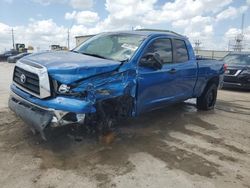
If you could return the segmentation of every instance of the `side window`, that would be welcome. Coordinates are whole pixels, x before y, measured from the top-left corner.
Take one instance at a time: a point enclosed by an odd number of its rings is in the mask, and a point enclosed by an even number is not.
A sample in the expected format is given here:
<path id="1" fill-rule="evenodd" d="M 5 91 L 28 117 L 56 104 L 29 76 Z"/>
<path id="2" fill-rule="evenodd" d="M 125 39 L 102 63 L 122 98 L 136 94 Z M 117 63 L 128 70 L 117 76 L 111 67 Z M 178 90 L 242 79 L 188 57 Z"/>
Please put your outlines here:
<path id="1" fill-rule="evenodd" d="M 182 40 L 176 40 L 178 39 L 174 40 L 175 41 L 176 55 L 176 62 L 179 63 L 184 62 L 189 60 L 188 52 L 186 46 L 185 42 Z"/>
<path id="2" fill-rule="evenodd" d="M 172 47 L 171 40 L 169 39 L 157 39 L 151 43 L 146 51 L 146 53 L 155 53 L 159 54 L 161 61 L 162 59 L 163 64 L 170 63 L 172 63 L 173 56 L 172 53 Z"/>

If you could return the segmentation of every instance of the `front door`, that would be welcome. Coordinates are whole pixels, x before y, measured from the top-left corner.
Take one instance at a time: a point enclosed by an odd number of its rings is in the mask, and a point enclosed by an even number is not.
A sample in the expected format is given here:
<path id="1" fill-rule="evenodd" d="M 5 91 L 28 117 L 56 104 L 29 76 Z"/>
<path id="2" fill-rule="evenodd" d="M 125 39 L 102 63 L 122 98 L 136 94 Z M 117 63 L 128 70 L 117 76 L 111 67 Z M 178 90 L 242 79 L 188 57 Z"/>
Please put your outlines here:
<path id="1" fill-rule="evenodd" d="M 193 93 L 193 89 L 196 81 L 197 70 L 197 66 L 195 61 L 189 60 L 188 50 L 187 49 L 184 41 L 165 38 L 161 37 L 153 40 L 149 44 L 143 54 L 151 53 L 158 54 L 162 63 L 162 68 L 158 70 L 144 66 L 138 66 L 138 84 L 137 107 L 137 112 L 138 114 L 158 108 L 170 103 L 173 103 L 179 101 L 184 100 L 191 97 Z"/>
<path id="2" fill-rule="evenodd" d="M 153 53 L 158 54 L 162 63 L 162 68 L 157 70 L 146 66 L 138 66 L 138 84 L 137 107 L 137 112 L 140 113 L 160 107 L 164 103 L 174 98 L 175 93 L 174 88 L 176 78 L 176 74 L 174 72 L 170 73 L 173 65 L 173 51 L 172 40 L 168 38 L 161 38 L 163 37 L 152 40 L 149 44 L 143 54 Z M 141 56 L 144 57 L 144 55 Z"/>

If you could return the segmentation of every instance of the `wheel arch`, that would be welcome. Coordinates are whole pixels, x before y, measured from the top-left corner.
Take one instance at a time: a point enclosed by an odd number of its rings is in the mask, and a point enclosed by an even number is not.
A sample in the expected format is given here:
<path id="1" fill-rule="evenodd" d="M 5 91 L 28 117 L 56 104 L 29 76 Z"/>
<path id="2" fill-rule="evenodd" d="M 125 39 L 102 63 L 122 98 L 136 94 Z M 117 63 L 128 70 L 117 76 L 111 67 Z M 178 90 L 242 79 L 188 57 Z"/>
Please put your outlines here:
<path id="1" fill-rule="evenodd" d="M 195 96 L 198 97 L 200 97 L 207 89 L 211 84 L 216 84 L 217 88 L 219 86 L 219 82 L 220 82 L 219 76 L 214 76 L 210 78 L 204 83 L 203 84 Z"/>
<path id="2" fill-rule="evenodd" d="M 212 84 L 217 84 L 215 85 L 219 86 L 219 79 L 220 81 L 219 76 L 215 76 L 213 77 L 208 80 L 205 88 L 206 88 Z"/>
<path id="3" fill-rule="evenodd" d="M 216 102 L 218 86 L 219 86 L 219 77 L 216 76 L 212 78 L 208 80 L 208 81 L 201 94 L 197 99 L 196 105 L 199 110 L 209 110 L 213 109 Z M 207 95 L 211 93 L 213 96 L 213 97 L 210 104 L 210 95 Z M 215 90 L 212 90 L 213 89 Z"/>

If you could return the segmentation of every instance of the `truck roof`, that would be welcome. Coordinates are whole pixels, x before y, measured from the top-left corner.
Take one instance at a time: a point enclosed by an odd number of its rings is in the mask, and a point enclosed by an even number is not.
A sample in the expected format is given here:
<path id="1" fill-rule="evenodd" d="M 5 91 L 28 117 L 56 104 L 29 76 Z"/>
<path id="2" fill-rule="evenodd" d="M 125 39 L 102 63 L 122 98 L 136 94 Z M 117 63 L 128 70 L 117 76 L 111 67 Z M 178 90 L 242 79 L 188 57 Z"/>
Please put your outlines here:
<path id="1" fill-rule="evenodd" d="M 178 37 L 183 38 L 187 38 L 187 37 L 177 33 L 173 31 L 167 30 L 151 29 L 137 29 L 139 30 L 124 31 L 110 32 L 113 33 L 128 33 L 142 35 L 147 36 L 159 34 L 161 35 L 165 34 L 165 35 Z"/>
<path id="2" fill-rule="evenodd" d="M 158 33 L 162 34 L 175 35 L 173 36 L 186 37 L 176 32 L 169 30 L 152 29 L 138 29 L 134 31 L 146 32 L 144 33 L 155 34 L 160 34 Z"/>

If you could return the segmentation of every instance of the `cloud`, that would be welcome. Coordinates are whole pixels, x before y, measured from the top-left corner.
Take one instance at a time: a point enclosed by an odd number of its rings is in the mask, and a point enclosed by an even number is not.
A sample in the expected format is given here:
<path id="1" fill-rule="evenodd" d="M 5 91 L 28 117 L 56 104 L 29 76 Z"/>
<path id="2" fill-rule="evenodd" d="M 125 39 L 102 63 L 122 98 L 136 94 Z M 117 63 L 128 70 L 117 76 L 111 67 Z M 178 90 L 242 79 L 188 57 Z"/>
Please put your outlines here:
<path id="1" fill-rule="evenodd" d="M 225 38 L 230 39 L 234 38 L 235 36 L 241 34 L 242 30 L 241 32 L 241 29 L 237 28 L 230 28 L 225 32 L 224 36 Z M 244 36 L 245 41 L 246 40 L 250 40 L 250 26 L 246 27 L 244 30 L 244 34 L 243 32 Z"/>
<path id="2" fill-rule="evenodd" d="M 2 51 L 4 49 L 12 46 L 11 40 L 11 36 L 10 33 L 12 28 L 10 26 L 3 23 L 0 23 L 0 42 L 1 40 L 0 47 L 0 51 Z"/>
<path id="3" fill-rule="evenodd" d="M 65 19 L 69 20 L 74 19 L 76 20 L 77 24 L 83 24 L 83 25 L 95 23 L 100 19 L 97 13 L 96 12 L 88 11 L 82 11 L 78 12 L 74 11 L 71 13 L 66 13 L 65 15 Z"/>
<path id="4" fill-rule="evenodd" d="M 232 0 L 223 0 L 218 2 L 217 0 L 205 0 L 201 1 L 185 0 L 177 0 L 170 2 L 165 3 L 159 7 L 156 5 L 157 1 L 155 0 L 130 0 L 126 1 L 116 0 L 107 0 L 105 5 L 109 15 L 105 20 L 100 23 L 98 23 L 98 27 L 102 30 L 125 29 L 129 29 L 133 26 L 139 25 L 143 27 L 153 27 L 158 24 L 169 26 L 171 25 L 174 30 L 182 31 L 182 33 L 190 37 L 191 41 L 196 38 L 200 38 L 208 41 L 208 40 L 212 39 L 214 32 L 214 18 L 211 16 L 214 15 L 232 2 Z"/>
<path id="5" fill-rule="evenodd" d="M 36 3 L 38 3 L 44 6 L 47 6 L 51 4 L 58 3 L 65 3 L 68 1 L 66 0 L 30 0 Z"/>
<path id="6" fill-rule="evenodd" d="M 54 3 L 61 3 L 68 4 L 76 10 L 65 13 L 64 18 L 67 20 L 72 20 L 73 24 L 72 28 L 70 29 L 71 43 L 72 47 L 74 44 L 74 36 L 78 35 L 93 34 L 106 31 L 123 30 L 129 30 L 132 28 L 156 28 L 159 26 L 165 26 L 166 29 L 172 29 L 185 35 L 187 35 L 192 42 L 197 39 L 201 40 L 204 46 L 217 49 L 222 47 L 224 45 L 218 44 L 216 36 L 216 26 L 218 26 L 219 22 L 228 19 L 234 19 L 242 12 L 246 11 L 248 2 L 250 5 L 250 0 L 248 0 L 240 7 L 232 7 L 232 0 L 223 0 L 219 1 L 215 0 L 176 0 L 163 2 L 160 7 L 157 0 L 106 0 L 105 7 L 107 14 L 105 18 L 101 19 L 97 12 L 92 10 L 94 0 L 31 0 L 44 5 L 48 5 Z M 28 25 L 15 27 L 17 41 L 24 42 L 31 45 L 38 46 L 42 48 L 48 48 L 49 45 L 54 44 L 66 45 L 67 32 L 68 28 L 57 24 L 51 19 L 43 20 L 36 20 L 34 16 L 30 21 Z M 6 41 L 11 41 L 11 37 L 10 34 L 1 34 L 0 39 L 7 38 Z M 2 23 L 0 30 L 3 28 L 9 30 L 10 26 Z M 4 46 L 6 44 L 1 42 L 0 47 Z M 6 42 L 10 46 L 10 42 Z"/>
<path id="7" fill-rule="evenodd" d="M 93 0 L 70 0 L 69 3 L 74 9 L 84 9 L 82 10 L 86 9 L 89 9 L 93 7 Z"/>
<path id="8" fill-rule="evenodd" d="M 246 11 L 247 11 L 248 7 L 249 6 L 242 6 L 238 8 L 232 7 L 231 6 L 221 12 L 216 16 L 216 20 L 219 21 L 225 20 L 228 19 L 233 19 L 240 15 Z"/>
<path id="9" fill-rule="evenodd" d="M 68 12 L 65 14 L 65 18 L 66 20 L 75 19 L 77 13 L 78 12 L 74 11 L 71 13 Z"/>
<path id="10" fill-rule="evenodd" d="M 174 29 L 178 28 L 180 31 L 184 31 L 184 33 L 190 35 L 199 33 L 210 34 L 210 36 L 213 32 L 213 20 L 215 15 L 222 10 L 232 2 L 232 0 L 223 0 L 219 1 L 215 0 L 202 0 L 204 1 L 196 0 L 176 0 L 171 2 L 167 2 L 160 6 L 157 5 L 157 0 L 126 0 L 128 1 L 120 0 L 106 0 L 105 6 L 108 13 L 108 15 L 105 19 L 101 21 L 96 24 L 96 30 L 104 31 L 109 30 L 126 29 L 130 29 L 133 27 L 138 25 L 142 27 L 153 27 L 158 24 L 169 26 L 171 25 Z"/>
<path id="11" fill-rule="evenodd" d="M 36 3 L 38 3 L 42 5 L 47 6 L 51 4 L 59 4 L 57 3 L 65 4 L 69 4 L 72 8 L 77 9 L 81 9 L 83 10 L 92 8 L 94 3 L 93 0 L 30 0 Z M 13 1 L 11 0 L 4 0 L 7 1 Z"/>
<path id="12" fill-rule="evenodd" d="M 36 20 L 32 19 L 27 26 L 18 26 L 14 27 L 15 41 L 17 43 L 24 43 L 27 45 L 25 46 L 31 45 L 35 47 L 39 47 L 41 49 L 49 49 L 50 44 L 55 44 L 66 45 L 67 30 L 66 28 L 62 26 L 58 26 L 52 19 L 44 20 Z M 12 47 L 11 40 L 11 28 L 8 24 L 0 23 L 0 42 L 1 40 L 0 47 L 2 49 L 6 48 L 8 49 Z"/>
<path id="13" fill-rule="evenodd" d="M 233 0 L 223 0 L 219 1 L 215 0 L 182 0 L 168 1 L 159 7 L 156 0 L 130 0 L 126 1 L 118 0 L 106 0 L 106 9 L 108 13 L 108 17 L 102 21 L 98 23 L 96 27 L 103 31 L 107 30 L 130 29 L 134 26 L 139 25 L 143 27 L 153 28 L 159 25 L 166 25 L 166 29 L 171 28 L 189 37 L 192 42 L 198 39 L 202 40 L 204 46 L 215 49 L 224 48 L 225 44 L 219 44 L 218 39 L 223 40 L 214 34 L 218 32 L 215 29 L 218 23 L 217 21 L 236 18 L 238 14 L 245 12 L 248 6 L 232 7 L 236 10 L 231 12 L 226 9 L 232 4 Z"/>
<path id="14" fill-rule="evenodd" d="M 179 20 L 172 23 L 172 26 L 173 28 L 183 30 L 183 34 L 189 37 L 190 42 L 194 42 L 199 39 L 202 43 L 203 46 L 215 47 L 213 44 L 214 31 L 213 18 L 208 16 L 195 16 L 195 17 L 188 19 Z"/>
<path id="15" fill-rule="evenodd" d="M 54 44 L 58 44 L 62 46 L 67 46 L 67 36 L 68 28 L 64 26 L 56 24 L 52 19 L 35 20 L 34 18 L 29 20 L 29 25 L 21 25 L 13 27 L 15 36 L 15 43 L 23 43 L 27 46 L 32 45 L 35 49 L 39 48 L 41 50 L 48 50 L 50 45 Z M 98 29 L 101 27 L 85 27 L 87 26 L 77 24 L 72 26 L 70 30 L 70 46 L 71 48 L 75 47 L 75 36 L 82 35 L 97 33 L 102 32 Z M 10 25 L 0 22 L 0 51 L 12 48 L 11 31 L 12 27 Z"/>
<path id="16" fill-rule="evenodd" d="M 189 19 L 195 17 L 193 16 L 202 15 L 208 13 L 215 13 L 219 11 L 232 2 L 232 0 L 222 0 L 218 2 L 217 0 L 205 0 L 201 1 L 195 0 L 197 1 L 191 0 L 176 0 L 172 2 L 167 2 L 160 7 L 156 7 L 157 0 L 130 0 L 126 1 L 118 0 L 107 0 L 105 5 L 106 9 L 109 13 L 109 19 L 115 22 L 115 24 L 117 20 L 123 20 L 123 23 L 129 22 L 131 23 L 135 22 L 139 22 L 145 24 L 155 24 L 165 22 L 170 22 L 175 21 L 181 19 Z"/>
<path id="17" fill-rule="evenodd" d="M 241 29 L 237 28 L 229 28 L 225 33 L 223 39 L 225 43 L 229 43 L 227 42 L 230 41 L 230 44 L 233 45 L 235 41 L 236 36 L 238 36 L 242 37 L 241 34 L 242 33 Z M 250 26 L 249 26 L 244 29 L 243 38 L 243 47 L 247 50 L 249 51 L 250 49 L 250 42 L 249 44 L 250 38 Z"/>

